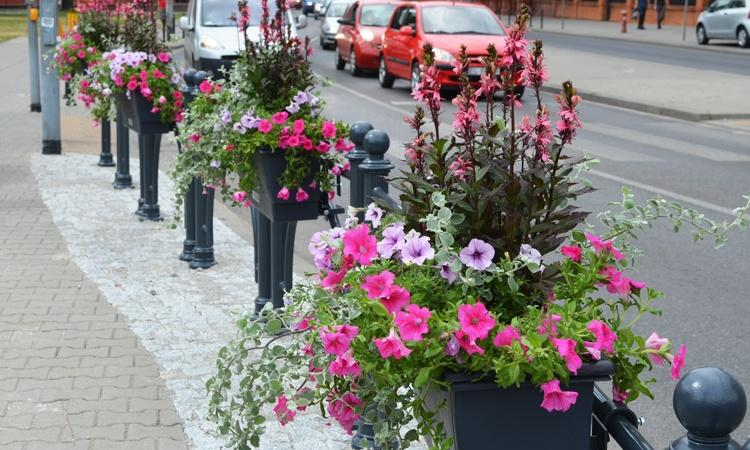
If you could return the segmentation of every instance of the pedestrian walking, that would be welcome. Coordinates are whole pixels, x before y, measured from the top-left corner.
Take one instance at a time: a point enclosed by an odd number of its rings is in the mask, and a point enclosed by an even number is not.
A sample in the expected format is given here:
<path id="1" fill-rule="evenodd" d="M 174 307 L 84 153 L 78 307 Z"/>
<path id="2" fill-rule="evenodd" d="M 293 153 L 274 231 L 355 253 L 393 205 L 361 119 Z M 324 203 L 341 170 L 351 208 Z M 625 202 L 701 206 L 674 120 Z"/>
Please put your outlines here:
<path id="1" fill-rule="evenodd" d="M 665 18 L 666 12 L 666 8 L 669 4 L 668 0 L 655 0 L 655 8 L 657 16 L 657 28 L 660 29 L 662 28 L 662 24 Z"/>
<path id="2" fill-rule="evenodd" d="M 646 20 L 646 11 L 648 8 L 648 0 L 638 0 L 638 30 L 643 30 L 647 29 L 643 26 L 643 21 Z"/>

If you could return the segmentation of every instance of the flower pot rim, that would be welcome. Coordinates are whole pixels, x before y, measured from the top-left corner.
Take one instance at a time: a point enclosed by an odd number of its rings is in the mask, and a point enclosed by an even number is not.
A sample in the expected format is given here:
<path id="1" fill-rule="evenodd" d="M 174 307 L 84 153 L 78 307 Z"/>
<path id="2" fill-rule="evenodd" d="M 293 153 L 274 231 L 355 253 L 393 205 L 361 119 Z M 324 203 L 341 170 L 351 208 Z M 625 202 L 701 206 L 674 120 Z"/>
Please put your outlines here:
<path id="1" fill-rule="evenodd" d="M 577 374 L 571 374 L 569 383 L 576 383 L 594 381 L 602 381 L 609 380 L 615 371 L 615 364 L 610 360 L 604 358 L 598 361 L 583 363 Z M 489 383 L 496 385 L 494 378 L 488 374 L 461 372 L 450 370 L 445 370 L 441 377 L 446 381 L 452 384 L 464 383 L 475 384 L 480 384 Z M 530 385 L 532 384 L 528 379 L 521 384 Z"/>

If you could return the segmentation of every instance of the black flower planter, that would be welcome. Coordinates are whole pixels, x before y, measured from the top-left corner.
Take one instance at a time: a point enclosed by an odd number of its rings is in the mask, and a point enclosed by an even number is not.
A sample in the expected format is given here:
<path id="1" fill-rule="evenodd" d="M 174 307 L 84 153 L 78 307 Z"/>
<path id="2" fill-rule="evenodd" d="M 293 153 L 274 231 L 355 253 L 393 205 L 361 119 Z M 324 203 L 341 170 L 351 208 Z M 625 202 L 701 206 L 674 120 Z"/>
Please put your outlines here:
<path id="1" fill-rule="evenodd" d="M 590 449 L 594 381 L 608 380 L 614 371 L 614 364 L 606 359 L 592 364 L 586 364 L 572 377 L 568 385 L 561 385 L 561 390 L 578 392 L 577 402 L 566 412 L 549 412 L 539 407 L 544 397 L 540 388 L 529 383 L 524 383 L 518 388 L 499 388 L 491 378 L 473 382 L 469 375 L 462 373 L 446 373 L 445 380 L 451 384 L 451 391 L 430 389 L 425 402 L 433 409 L 445 400 L 446 406 L 439 410 L 437 419 L 443 422 L 447 434 L 454 438 L 454 450 L 525 450 L 533 449 L 580 450 Z"/>
<path id="2" fill-rule="evenodd" d="M 161 119 L 160 113 L 151 112 L 153 105 L 139 93 L 131 92 L 130 98 L 125 94 L 117 94 L 116 98 L 118 107 L 122 114 L 126 127 L 140 134 L 162 134 L 169 133 L 174 127 L 174 123 L 164 123 Z"/>
<path id="3" fill-rule="evenodd" d="M 277 194 L 282 187 L 278 181 L 287 166 L 283 150 L 273 151 L 269 148 L 261 148 L 254 153 L 253 161 L 260 180 L 261 189 L 252 193 L 253 204 L 261 213 L 273 222 L 287 222 L 305 220 L 315 220 L 319 213 L 319 203 L 321 192 L 317 189 L 312 189 L 307 186 L 312 183 L 315 174 L 319 171 L 320 163 L 317 158 L 309 157 L 310 168 L 307 176 L 304 180 L 302 186 L 309 195 L 308 199 L 302 202 L 297 202 L 295 198 L 296 191 L 290 191 L 289 200 L 277 199 Z"/>

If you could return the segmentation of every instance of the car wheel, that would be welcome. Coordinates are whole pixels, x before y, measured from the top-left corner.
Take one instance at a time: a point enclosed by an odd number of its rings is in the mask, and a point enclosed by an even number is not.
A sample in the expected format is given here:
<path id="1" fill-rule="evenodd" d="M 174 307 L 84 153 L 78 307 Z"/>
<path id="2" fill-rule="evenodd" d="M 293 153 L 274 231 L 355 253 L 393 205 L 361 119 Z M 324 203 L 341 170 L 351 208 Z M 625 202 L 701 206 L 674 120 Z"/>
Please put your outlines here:
<path id="1" fill-rule="evenodd" d="M 709 40 L 706 33 L 704 26 L 701 24 L 696 28 L 696 35 L 697 41 L 699 45 L 704 45 L 708 44 Z"/>
<path id="2" fill-rule="evenodd" d="M 335 66 L 336 70 L 343 70 L 345 67 L 346 61 L 341 57 L 340 52 L 338 45 L 337 44 L 335 51 Z"/>
<path id="3" fill-rule="evenodd" d="M 411 71 L 410 82 L 411 91 L 413 92 L 418 86 L 421 80 L 421 71 L 418 63 L 415 61 L 412 65 Z"/>
<path id="4" fill-rule="evenodd" d="M 395 77 L 388 72 L 387 69 L 384 56 L 381 54 L 378 72 L 378 79 L 379 83 L 382 88 L 392 88 L 395 80 Z"/>
<path id="5" fill-rule="evenodd" d="M 737 41 L 739 46 L 743 48 L 746 48 L 750 47 L 750 36 L 747 31 L 744 27 L 740 27 L 737 33 Z"/>
<path id="6" fill-rule="evenodd" d="M 349 63 L 349 71 L 351 75 L 355 77 L 360 75 L 361 71 L 357 65 L 356 57 L 356 53 L 354 48 L 350 48 Z"/>

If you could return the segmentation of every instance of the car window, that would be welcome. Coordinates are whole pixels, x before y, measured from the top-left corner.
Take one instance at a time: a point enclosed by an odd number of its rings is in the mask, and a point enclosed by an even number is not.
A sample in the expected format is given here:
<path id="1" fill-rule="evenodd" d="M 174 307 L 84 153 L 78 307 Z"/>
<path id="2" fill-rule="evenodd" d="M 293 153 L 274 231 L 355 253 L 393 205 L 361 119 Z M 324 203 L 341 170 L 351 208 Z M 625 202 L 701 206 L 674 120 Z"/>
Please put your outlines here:
<path id="1" fill-rule="evenodd" d="M 710 11 L 717 11 L 722 10 L 728 8 L 730 1 L 731 0 L 716 0 L 718 1 L 712 3 L 710 6 Z"/>
<path id="2" fill-rule="evenodd" d="M 387 25 L 390 18 L 395 7 L 395 5 L 385 4 L 379 5 L 365 5 L 362 9 L 360 20 L 360 24 L 366 26 L 377 26 L 382 27 Z"/>
<path id="3" fill-rule="evenodd" d="M 358 6 L 358 2 L 357 4 L 356 2 L 349 6 L 349 7 L 345 13 L 343 15 L 342 19 L 349 21 L 354 21 L 355 14 Z"/>
<path id="4" fill-rule="evenodd" d="M 201 25 L 207 27 L 220 27 L 237 26 L 236 21 L 232 18 L 238 14 L 237 0 L 201 0 Z M 248 0 L 249 16 L 249 26 L 258 26 L 262 15 L 261 0 Z M 270 18 L 276 14 L 276 3 L 269 0 L 268 4 Z"/>
<path id="5" fill-rule="evenodd" d="M 730 5 L 729 7 L 732 8 L 744 8 L 745 6 L 745 0 L 734 0 Z"/>
<path id="6" fill-rule="evenodd" d="M 350 4 L 344 3 L 337 2 L 339 3 L 331 3 L 326 11 L 326 17 L 342 17 L 349 5 Z"/>
<path id="7" fill-rule="evenodd" d="M 190 25 L 195 23 L 196 4 L 196 0 L 191 0 L 188 6 L 188 17 Z"/>
<path id="8" fill-rule="evenodd" d="M 416 13 L 414 7 L 405 7 L 398 10 L 394 16 L 393 21 L 391 27 L 395 29 L 399 29 L 404 26 L 409 26 L 416 27 Z"/>
<path id="9" fill-rule="evenodd" d="M 491 35 L 504 35 L 504 31 L 497 19 L 491 11 L 482 7 L 475 7 L 454 5 L 452 6 L 426 6 L 422 8 L 422 27 L 425 34 L 468 34 Z"/>

